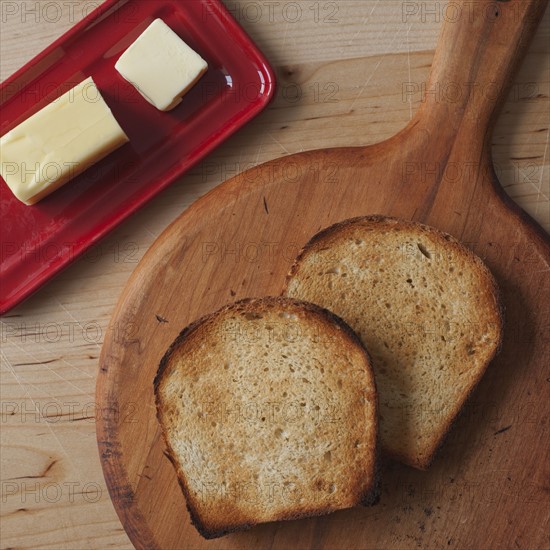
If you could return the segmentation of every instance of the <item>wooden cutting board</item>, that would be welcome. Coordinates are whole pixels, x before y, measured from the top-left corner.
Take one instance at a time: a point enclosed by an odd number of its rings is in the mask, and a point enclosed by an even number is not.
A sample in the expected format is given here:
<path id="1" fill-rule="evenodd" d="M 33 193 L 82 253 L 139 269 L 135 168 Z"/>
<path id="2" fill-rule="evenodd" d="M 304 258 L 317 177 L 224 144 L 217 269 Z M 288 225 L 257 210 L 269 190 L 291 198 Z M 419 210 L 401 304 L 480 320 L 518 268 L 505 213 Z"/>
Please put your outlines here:
<path id="1" fill-rule="evenodd" d="M 111 497 L 128 535 L 137 548 L 490 548 L 541 548 L 550 546 L 548 526 L 548 424 L 549 412 L 550 243 L 544 232 L 505 196 L 495 176 L 490 155 L 490 135 L 498 107 L 547 3 L 539 0 L 484 1 L 462 2 L 460 18 L 448 18 L 441 36 L 422 107 L 408 127 L 387 142 L 366 148 L 343 148 L 302 153 L 273 161 L 237 176 L 199 200 L 166 230 L 136 268 L 116 307 L 101 355 L 97 393 L 103 412 L 97 426 L 99 450 Z M 485 376 L 429 471 L 423 473 L 389 461 L 382 466 L 382 499 L 376 507 L 343 511 L 326 517 L 266 525 L 212 541 L 203 541 L 191 525 L 173 467 L 166 457 L 155 414 L 153 380 L 162 354 L 184 326 L 229 302 L 243 297 L 279 294 L 288 269 L 300 247 L 319 229 L 349 217 L 375 213 L 396 216 L 425 222 L 458 237 L 486 261 L 501 285 L 507 320 L 504 348 Z M 426 338 L 433 336 L 427 326 Z"/>

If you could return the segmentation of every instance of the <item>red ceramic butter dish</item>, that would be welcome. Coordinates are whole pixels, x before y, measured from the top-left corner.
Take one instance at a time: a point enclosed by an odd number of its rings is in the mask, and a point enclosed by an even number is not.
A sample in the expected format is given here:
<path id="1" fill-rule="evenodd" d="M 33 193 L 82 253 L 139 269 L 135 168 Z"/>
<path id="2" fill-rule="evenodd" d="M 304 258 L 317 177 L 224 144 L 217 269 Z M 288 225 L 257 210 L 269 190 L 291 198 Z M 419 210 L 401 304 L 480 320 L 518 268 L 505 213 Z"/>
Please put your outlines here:
<path id="1" fill-rule="evenodd" d="M 27 297 L 112 229 L 171 183 L 262 110 L 273 96 L 275 77 L 267 61 L 219 0 L 108 0 L 0 86 L 0 136 L 4 134 L 91 75 L 112 112 L 130 139 L 128 143 L 34 206 L 26 206 L 18 201 L 0 177 L 0 315 Z M 118 59 L 155 18 L 160 18 L 209 63 L 208 71 L 175 109 L 169 112 L 161 112 L 147 102 L 132 85 L 124 80 L 114 68 Z"/>

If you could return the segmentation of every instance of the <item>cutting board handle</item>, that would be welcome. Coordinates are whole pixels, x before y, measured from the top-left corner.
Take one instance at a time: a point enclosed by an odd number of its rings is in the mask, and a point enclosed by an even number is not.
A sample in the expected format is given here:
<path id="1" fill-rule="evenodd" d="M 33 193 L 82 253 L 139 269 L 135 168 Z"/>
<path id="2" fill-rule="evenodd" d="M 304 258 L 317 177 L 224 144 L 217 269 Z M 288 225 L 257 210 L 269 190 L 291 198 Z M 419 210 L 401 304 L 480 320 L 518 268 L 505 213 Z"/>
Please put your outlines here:
<path id="1" fill-rule="evenodd" d="M 507 96 L 516 69 L 526 51 L 549 0 L 463 0 L 448 4 L 443 15 L 445 20 L 437 48 L 429 80 L 422 87 L 422 105 L 418 113 L 433 142 L 441 140 L 446 133 L 455 138 L 459 131 L 482 137 L 481 147 L 489 143 L 492 126 L 499 106 Z"/>

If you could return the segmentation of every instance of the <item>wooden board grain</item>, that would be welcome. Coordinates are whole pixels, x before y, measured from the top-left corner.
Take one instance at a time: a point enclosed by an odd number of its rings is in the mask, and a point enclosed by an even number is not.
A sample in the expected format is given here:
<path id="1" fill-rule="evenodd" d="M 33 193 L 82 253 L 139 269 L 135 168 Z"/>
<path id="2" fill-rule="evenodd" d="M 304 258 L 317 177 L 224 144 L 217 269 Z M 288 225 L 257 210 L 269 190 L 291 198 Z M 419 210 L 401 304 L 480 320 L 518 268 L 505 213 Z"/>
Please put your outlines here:
<path id="1" fill-rule="evenodd" d="M 163 234 L 145 256 L 125 288 L 112 319 L 101 355 L 97 394 L 104 411 L 97 425 L 100 454 L 113 502 L 134 545 L 145 548 L 325 547 L 330 548 L 371 547 L 527 548 L 548 546 L 548 471 L 547 452 L 548 385 L 546 367 L 550 359 L 548 349 L 550 248 L 547 236 L 503 194 L 493 169 L 488 145 L 498 105 L 546 3 L 535 1 L 498 3 L 475 1 L 477 15 L 444 25 L 424 103 L 407 128 L 392 139 L 376 146 L 312 151 L 275 160 L 237 176 L 198 201 Z M 391 462 L 383 466 L 383 496 L 377 508 L 348 510 L 323 518 L 268 525 L 212 542 L 203 541 L 191 526 L 173 468 L 165 456 L 155 415 L 152 382 L 162 353 L 185 325 L 236 298 L 280 293 L 286 273 L 300 247 L 319 229 L 344 218 L 373 213 L 386 214 L 426 222 L 461 239 L 485 260 L 499 281 L 508 313 L 504 350 L 488 371 L 430 471 L 419 472 Z M 426 326 L 426 338 L 433 337 L 433 329 Z"/>

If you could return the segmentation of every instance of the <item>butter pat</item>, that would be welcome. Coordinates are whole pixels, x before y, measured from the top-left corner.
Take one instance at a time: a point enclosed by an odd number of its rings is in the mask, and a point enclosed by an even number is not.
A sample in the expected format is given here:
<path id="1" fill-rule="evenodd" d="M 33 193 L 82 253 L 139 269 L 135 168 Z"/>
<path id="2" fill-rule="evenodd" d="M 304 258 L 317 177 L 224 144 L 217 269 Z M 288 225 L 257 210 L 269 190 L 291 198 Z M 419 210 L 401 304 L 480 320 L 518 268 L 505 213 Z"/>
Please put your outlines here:
<path id="1" fill-rule="evenodd" d="M 207 63 L 191 48 L 168 26 L 160 19 L 156 19 L 149 26 L 125 52 L 119 59 L 115 67 L 122 77 L 135 86 L 144 98 L 160 110 L 169 111 L 178 105 L 187 91 L 193 86 L 206 71 L 208 67 Z"/>
<path id="2" fill-rule="evenodd" d="M 129 140 L 117 122 L 93 81 L 90 77 L 51 103 L 0 138 L 0 173 L 15 196 L 21 201 L 28 205 L 34 204 L 57 189 Z"/>

